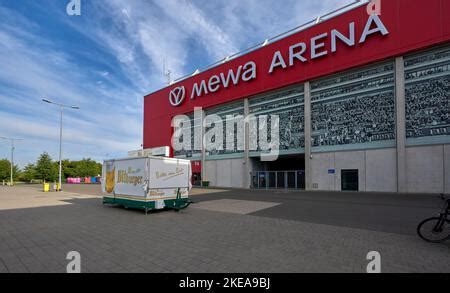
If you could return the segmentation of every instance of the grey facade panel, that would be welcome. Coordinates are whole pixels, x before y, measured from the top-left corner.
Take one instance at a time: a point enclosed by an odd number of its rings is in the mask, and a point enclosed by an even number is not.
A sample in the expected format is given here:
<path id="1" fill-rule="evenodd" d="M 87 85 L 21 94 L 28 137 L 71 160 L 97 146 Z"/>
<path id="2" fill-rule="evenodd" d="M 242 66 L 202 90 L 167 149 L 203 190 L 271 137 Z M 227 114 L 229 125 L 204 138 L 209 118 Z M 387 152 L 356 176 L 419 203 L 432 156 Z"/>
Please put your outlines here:
<path id="1" fill-rule="evenodd" d="M 450 46 L 445 46 L 405 57 L 406 99 L 406 132 L 408 145 L 441 144 L 450 143 Z"/>
<path id="2" fill-rule="evenodd" d="M 217 114 L 224 118 L 225 114 L 240 115 L 278 115 L 280 119 L 280 154 L 292 156 L 305 153 L 305 127 L 311 124 L 311 157 L 305 158 L 307 176 L 311 181 L 306 188 L 313 189 L 339 191 L 341 187 L 341 170 L 358 170 L 359 191 L 372 191 L 393 192 L 397 191 L 431 193 L 450 192 L 450 44 L 406 56 L 309 82 L 304 85 L 294 86 L 235 103 L 208 110 L 206 114 Z M 259 151 L 251 150 L 248 143 L 246 151 L 209 152 L 204 163 L 204 177 L 212 186 L 248 188 L 249 182 L 248 171 L 265 171 L 268 166 L 258 160 Z M 398 162 L 401 155 L 406 167 L 399 169 Z M 248 140 L 252 130 L 246 127 L 247 136 L 243 141 Z"/>

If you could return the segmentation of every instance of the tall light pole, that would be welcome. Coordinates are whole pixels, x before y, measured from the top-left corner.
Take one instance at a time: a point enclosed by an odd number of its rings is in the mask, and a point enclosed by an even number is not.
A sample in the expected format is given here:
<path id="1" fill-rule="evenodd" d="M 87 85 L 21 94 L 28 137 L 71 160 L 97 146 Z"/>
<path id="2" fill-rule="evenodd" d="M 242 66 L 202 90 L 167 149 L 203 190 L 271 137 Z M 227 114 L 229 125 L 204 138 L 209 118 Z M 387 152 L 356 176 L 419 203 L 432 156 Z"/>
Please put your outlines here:
<path id="1" fill-rule="evenodd" d="M 60 107 L 60 137 L 59 156 L 59 191 L 62 191 L 62 145 L 63 125 L 63 112 L 64 108 L 79 110 L 79 106 L 70 106 L 53 102 L 54 101 L 52 101 L 45 98 L 41 101 L 51 104 L 55 105 Z"/>
<path id="2" fill-rule="evenodd" d="M 10 140 L 11 142 L 11 152 L 10 173 L 10 185 L 13 186 L 14 184 L 13 176 L 14 162 L 14 155 L 15 145 L 15 141 L 23 140 L 24 139 L 14 138 L 4 137 L 0 137 L 0 139 Z"/>

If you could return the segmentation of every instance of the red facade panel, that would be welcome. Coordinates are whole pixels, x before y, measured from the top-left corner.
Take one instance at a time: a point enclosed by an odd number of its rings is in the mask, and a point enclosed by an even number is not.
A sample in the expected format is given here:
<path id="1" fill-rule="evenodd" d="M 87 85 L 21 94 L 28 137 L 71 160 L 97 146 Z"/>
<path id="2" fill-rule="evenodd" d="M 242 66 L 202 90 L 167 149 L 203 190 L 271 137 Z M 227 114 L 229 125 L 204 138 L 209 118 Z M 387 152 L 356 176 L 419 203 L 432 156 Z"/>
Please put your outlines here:
<path id="1" fill-rule="evenodd" d="M 358 42 L 369 17 L 366 11 L 366 7 L 357 8 L 288 37 L 190 78 L 146 96 L 144 100 L 144 148 L 170 145 L 172 133 L 171 120 L 173 116 L 192 112 L 195 107 L 207 108 L 236 100 L 245 98 L 294 84 L 299 83 L 396 56 L 427 47 L 450 41 L 450 19 L 446 14 L 450 9 L 450 0 L 383 0 L 380 18 L 390 34 L 384 36 L 378 33 L 369 36 L 365 42 L 360 44 Z M 225 88 L 220 88 L 217 92 L 190 99 L 193 86 L 203 80 L 208 81 L 211 76 L 222 73 L 227 74 L 230 69 L 237 70 L 238 67 L 252 61 L 257 65 L 257 75 L 255 79 Z M 327 55 L 303 63 L 299 61 L 293 66 L 285 69 L 279 68 L 270 74 L 269 71 L 275 51 L 281 51 L 285 61 L 289 63 L 289 47 L 300 42 L 305 42 L 308 48 L 303 56 L 307 57 L 311 54 L 310 39 L 324 33 L 328 33 L 327 37 L 320 40 L 326 44 L 323 49 L 328 51 Z M 331 53 L 330 32 L 335 29 L 347 36 L 350 22 L 355 22 L 356 45 L 350 47 L 342 42 L 337 41 L 337 52 Z M 184 86 L 186 90 L 186 99 L 179 107 L 172 106 L 169 101 L 169 94 L 174 88 Z"/>

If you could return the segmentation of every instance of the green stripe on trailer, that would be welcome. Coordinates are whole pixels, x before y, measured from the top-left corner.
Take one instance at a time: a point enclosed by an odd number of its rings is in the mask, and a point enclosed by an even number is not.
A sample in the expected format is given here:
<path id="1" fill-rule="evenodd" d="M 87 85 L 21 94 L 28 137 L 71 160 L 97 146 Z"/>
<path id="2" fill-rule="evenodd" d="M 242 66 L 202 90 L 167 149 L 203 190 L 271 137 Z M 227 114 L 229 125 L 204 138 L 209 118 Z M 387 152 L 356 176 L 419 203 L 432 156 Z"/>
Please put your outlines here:
<path id="1" fill-rule="evenodd" d="M 103 203 L 106 204 L 111 204 L 123 206 L 127 208 L 145 209 L 150 210 L 154 210 L 156 206 L 154 201 L 142 201 L 125 199 L 121 198 L 103 197 Z"/>
<path id="2" fill-rule="evenodd" d="M 145 212 L 152 210 L 156 210 L 156 201 L 144 201 L 134 200 L 119 198 L 107 197 L 103 197 L 103 204 L 108 204 L 124 206 L 125 208 L 129 208 L 140 209 L 147 211 Z M 164 200 L 165 208 L 172 209 L 176 211 L 179 211 L 188 207 L 192 202 L 189 198 L 178 198 L 176 199 Z"/>

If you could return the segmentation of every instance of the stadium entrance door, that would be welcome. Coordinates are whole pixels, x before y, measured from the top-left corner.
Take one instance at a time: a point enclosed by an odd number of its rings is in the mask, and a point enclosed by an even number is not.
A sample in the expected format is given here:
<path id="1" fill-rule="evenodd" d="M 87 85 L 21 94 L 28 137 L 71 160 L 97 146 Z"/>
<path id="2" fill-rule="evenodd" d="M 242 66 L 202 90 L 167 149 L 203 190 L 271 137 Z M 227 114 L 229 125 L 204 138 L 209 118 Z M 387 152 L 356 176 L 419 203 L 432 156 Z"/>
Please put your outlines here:
<path id="1" fill-rule="evenodd" d="M 341 173 L 341 190 L 344 191 L 359 191 L 359 174 L 358 170 L 342 170 Z"/>
<path id="2" fill-rule="evenodd" d="M 252 159 L 253 170 L 251 175 L 252 179 L 252 188 L 257 189 L 305 189 L 305 162 L 304 155 L 297 155 L 293 156 L 283 156 L 273 162 L 264 162 L 257 158 Z"/>

